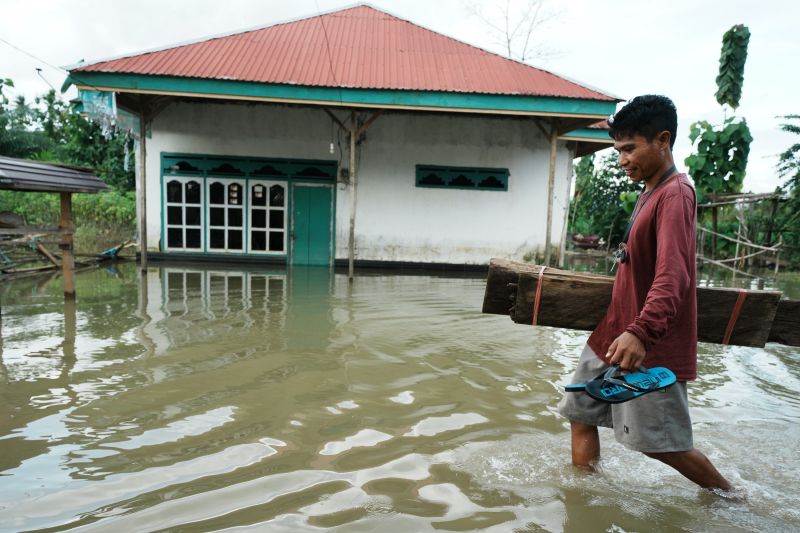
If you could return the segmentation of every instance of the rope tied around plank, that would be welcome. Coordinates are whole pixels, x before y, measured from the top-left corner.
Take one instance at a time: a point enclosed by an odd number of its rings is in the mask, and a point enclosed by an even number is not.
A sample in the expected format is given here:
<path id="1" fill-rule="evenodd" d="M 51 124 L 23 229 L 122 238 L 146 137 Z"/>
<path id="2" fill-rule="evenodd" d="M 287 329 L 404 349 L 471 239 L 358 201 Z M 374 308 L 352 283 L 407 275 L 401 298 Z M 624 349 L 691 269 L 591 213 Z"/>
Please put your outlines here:
<path id="1" fill-rule="evenodd" d="M 537 280 L 537 286 L 534 300 L 532 325 L 536 326 L 538 322 L 539 307 L 540 305 L 543 282 L 543 274 L 547 267 L 546 266 L 542 266 L 539 272 Z"/>
<path id="2" fill-rule="evenodd" d="M 732 311 L 723 337 L 722 344 L 724 345 L 728 345 L 744 304 L 747 297 L 747 291 L 744 289 L 739 289 L 739 293 L 735 304 Z"/>

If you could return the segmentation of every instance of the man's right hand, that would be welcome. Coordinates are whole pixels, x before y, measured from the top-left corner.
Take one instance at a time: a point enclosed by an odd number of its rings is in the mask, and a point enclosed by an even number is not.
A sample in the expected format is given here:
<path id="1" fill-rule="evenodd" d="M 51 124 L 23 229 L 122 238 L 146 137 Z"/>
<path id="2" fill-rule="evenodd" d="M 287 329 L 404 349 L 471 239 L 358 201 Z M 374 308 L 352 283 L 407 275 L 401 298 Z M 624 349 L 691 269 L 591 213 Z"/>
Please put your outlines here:
<path id="1" fill-rule="evenodd" d="M 627 370 L 638 370 L 646 355 L 646 351 L 643 342 L 635 335 L 626 331 L 617 337 L 610 346 L 606 356 L 611 364 L 619 364 L 620 368 Z"/>

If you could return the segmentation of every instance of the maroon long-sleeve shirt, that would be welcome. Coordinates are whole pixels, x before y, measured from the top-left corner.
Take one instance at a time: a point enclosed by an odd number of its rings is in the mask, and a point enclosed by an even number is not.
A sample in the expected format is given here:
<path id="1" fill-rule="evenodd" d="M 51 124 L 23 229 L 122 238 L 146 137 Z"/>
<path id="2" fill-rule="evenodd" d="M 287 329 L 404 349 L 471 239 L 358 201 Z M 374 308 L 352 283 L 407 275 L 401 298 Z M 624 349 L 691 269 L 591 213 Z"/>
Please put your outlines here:
<path id="1" fill-rule="evenodd" d="M 588 344 L 599 357 L 607 362 L 606 354 L 610 345 L 617 336 L 626 331 L 635 334 L 643 343 L 647 352 L 643 364 L 648 367 L 663 366 L 673 371 L 680 381 L 696 379 L 697 353 L 697 321 L 695 249 L 696 199 L 694 190 L 684 173 L 670 178 L 653 191 L 650 198 L 642 197 L 643 206 L 634 221 L 627 244 L 628 261 L 619 265 L 614 283 L 611 303 L 605 316 L 589 338 Z"/>

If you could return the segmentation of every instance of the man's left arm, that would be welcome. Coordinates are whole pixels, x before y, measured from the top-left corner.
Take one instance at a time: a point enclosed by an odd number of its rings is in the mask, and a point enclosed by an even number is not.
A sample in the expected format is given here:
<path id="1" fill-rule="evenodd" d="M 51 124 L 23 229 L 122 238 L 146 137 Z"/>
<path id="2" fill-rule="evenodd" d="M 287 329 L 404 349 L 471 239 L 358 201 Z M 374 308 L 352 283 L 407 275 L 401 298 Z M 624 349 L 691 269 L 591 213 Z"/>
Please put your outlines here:
<path id="1" fill-rule="evenodd" d="M 612 363 L 619 363 L 622 368 L 634 369 L 640 366 L 647 352 L 661 339 L 665 336 L 673 322 L 682 299 L 686 294 L 692 278 L 690 269 L 695 268 L 694 259 L 694 226 L 696 222 L 694 200 L 678 192 L 663 198 L 657 209 L 656 230 L 656 260 L 654 280 L 649 290 L 643 307 L 632 323 L 627 326 L 626 331 L 614 340 L 609 349 L 607 356 Z"/>

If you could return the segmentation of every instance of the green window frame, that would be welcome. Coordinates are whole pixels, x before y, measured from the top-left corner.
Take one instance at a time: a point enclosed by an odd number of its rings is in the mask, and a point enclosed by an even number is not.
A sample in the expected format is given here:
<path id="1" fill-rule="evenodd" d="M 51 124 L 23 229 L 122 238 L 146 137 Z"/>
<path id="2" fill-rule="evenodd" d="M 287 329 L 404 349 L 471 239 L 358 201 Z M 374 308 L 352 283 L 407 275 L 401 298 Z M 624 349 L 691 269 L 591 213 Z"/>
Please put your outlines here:
<path id="1" fill-rule="evenodd" d="M 416 168 L 415 179 L 416 187 L 429 188 L 492 191 L 507 191 L 510 173 L 507 168 L 460 167 L 419 164 Z"/>
<path id="2" fill-rule="evenodd" d="M 295 183 L 336 183 L 338 165 L 337 161 L 322 160 L 288 159 L 169 153 L 161 152 L 162 248 L 164 252 L 186 252 L 207 254 L 288 256 L 288 245 L 291 185 Z"/>

